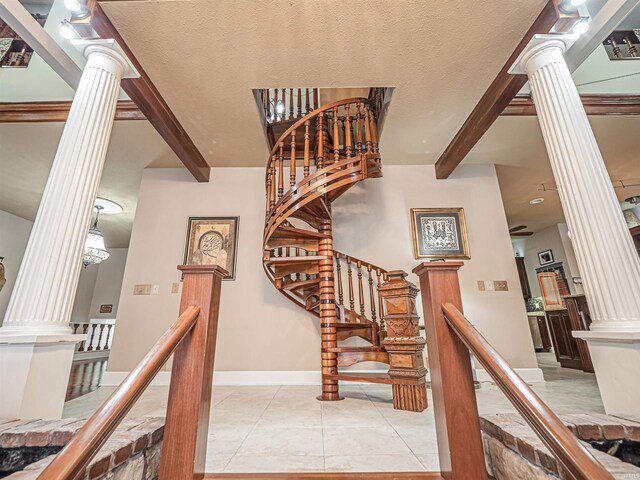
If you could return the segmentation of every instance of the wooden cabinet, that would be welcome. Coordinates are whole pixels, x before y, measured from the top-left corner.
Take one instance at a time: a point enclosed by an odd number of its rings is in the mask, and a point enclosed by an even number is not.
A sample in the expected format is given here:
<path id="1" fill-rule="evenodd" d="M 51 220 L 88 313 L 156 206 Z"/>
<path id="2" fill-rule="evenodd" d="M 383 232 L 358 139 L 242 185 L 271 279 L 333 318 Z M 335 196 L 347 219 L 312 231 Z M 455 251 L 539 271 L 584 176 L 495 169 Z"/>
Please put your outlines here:
<path id="1" fill-rule="evenodd" d="M 567 310 L 547 311 L 547 317 L 551 334 L 551 339 L 554 347 L 556 358 L 562 367 L 582 370 L 583 366 L 576 340 L 571 334 L 572 328 L 570 316 Z"/>
<path id="2" fill-rule="evenodd" d="M 524 257 L 515 257 L 521 288 L 522 290 L 524 300 L 531 298 L 531 294 L 530 287 L 526 271 L 525 262 Z"/>
<path id="3" fill-rule="evenodd" d="M 584 295 L 572 295 L 564 298 L 571 323 L 571 327 L 573 331 L 582 330 L 588 330 L 591 323 L 591 319 L 588 304 Z M 584 372 L 595 373 L 586 341 L 579 339 L 575 339 L 576 344 L 582 363 Z"/>

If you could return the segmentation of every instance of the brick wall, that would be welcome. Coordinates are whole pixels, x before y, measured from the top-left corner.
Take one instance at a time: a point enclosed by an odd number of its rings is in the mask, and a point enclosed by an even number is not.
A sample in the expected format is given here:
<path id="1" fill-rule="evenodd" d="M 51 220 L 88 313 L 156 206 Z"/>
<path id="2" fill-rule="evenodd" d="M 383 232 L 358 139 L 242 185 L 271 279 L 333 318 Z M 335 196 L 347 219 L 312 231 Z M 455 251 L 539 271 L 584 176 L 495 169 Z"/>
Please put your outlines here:
<path id="1" fill-rule="evenodd" d="M 100 450 L 80 477 L 81 480 L 114 480 L 137 479 L 151 480 L 157 479 L 164 427 L 164 418 L 142 418 L 124 420 L 104 446 Z M 47 451 L 62 448 L 72 437 L 84 423 L 85 419 L 66 419 L 54 421 L 45 420 L 0 422 L 0 451 L 9 452 L 17 455 L 21 452 Z M 5 478 L 9 480 L 34 480 L 55 456 L 49 455 L 27 466 L 24 470 L 12 474 Z"/>
<path id="2" fill-rule="evenodd" d="M 503 415 L 480 416 L 487 466 L 490 473 L 498 480 L 510 480 L 516 478 L 520 480 L 572 479 L 547 448 L 519 414 L 505 414 Z M 595 457 L 616 479 L 633 480 L 640 480 L 640 468 L 634 466 L 593 448 L 587 441 L 621 440 L 640 441 L 640 417 L 631 415 L 613 416 L 598 414 L 573 414 L 560 416 L 561 420 L 571 429 Z"/>

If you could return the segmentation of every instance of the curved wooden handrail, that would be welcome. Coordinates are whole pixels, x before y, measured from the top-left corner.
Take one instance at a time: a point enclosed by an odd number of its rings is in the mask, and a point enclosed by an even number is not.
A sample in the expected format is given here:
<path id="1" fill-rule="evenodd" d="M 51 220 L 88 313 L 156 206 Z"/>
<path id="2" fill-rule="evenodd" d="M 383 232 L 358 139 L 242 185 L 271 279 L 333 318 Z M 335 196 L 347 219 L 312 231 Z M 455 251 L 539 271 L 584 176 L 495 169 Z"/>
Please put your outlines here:
<path id="1" fill-rule="evenodd" d="M 502 357 L 472 325 L 452 303 L 442 303 L 442 310 L 449 326 L 472 353 L 531 427 L 564 467 L 578 480 L 613 480 L 613 476 L 604 468 L 555 414 L 517 374 Z"/>
<path id="2" fill-rule="evenodd" d="M 369 267 L 375 271 L 380 271 L 381 274 L 387 274 L 388 272 L 386 269 L 382 268 L 358 258 L 345 254 L 334 249 L 334 257 L 339 258 L 349 259 L 353 262 L 360 262 L 361 265 L 366 268 Z"/>
<path id="3" fill-rule="evenodd" d="M 40 475 L 38 480 L 71 480 L 76 478 L 86 467 L 93 457 L 104 444 L 157 374 L 180 343 L 196 324 L 200 311 L 199 307 L 191 306 L 186 309 L 178 319 L 155 344 L 146 356 L 90 418 Z"/>

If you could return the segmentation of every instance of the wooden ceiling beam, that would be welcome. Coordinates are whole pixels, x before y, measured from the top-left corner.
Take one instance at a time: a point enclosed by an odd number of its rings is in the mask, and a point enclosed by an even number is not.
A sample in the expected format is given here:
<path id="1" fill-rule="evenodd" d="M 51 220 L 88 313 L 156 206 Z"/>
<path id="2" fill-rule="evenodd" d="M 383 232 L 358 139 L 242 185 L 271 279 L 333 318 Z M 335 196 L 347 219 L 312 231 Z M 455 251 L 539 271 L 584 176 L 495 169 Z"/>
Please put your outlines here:
<path id="1" fill-rule="evenodd" d="M 577 14 L 569 15 L 562 13 L 559 8 L 560 0 L 549 0 L 542 11 L 521 40 L 509 58 L 451 142 L 435 164 L 436 174 L 437 179 L 446 179 L 452 173 L 524 86 L 528 80 L 528 76 L 523 74 L 513 75 L 508 73 L 509 69 L 530 41 L 536 34 L 568 32 L 578 18 Z"/>
<path id="2" fill-rule="evenodd" d="M 191 139 L 131 50 L 96 0 L 88 2 L 91 10 L 90 23 L 95 32 L 102 38 L 111 38 L 115 39 L 139 73 L 140 77 L 122 79 L 121 86 L 128 96 L 137 106 L 198 182 L 209 182 L 210 166 Z"/>
<path id="3" fill-rule="evenodd" d="M 35 102 L 0 102 L 0 123 L 17 123 L 40 122 L 65 122 L 68 116 L 69 110 L 71 105 L 71 101 L 39 101 Z M 133 101 L 127 100 L 120 100 L 117 105 L 115 117 L 115 120 L 146 120 L 145 116 Z"/>
<path id="4" fill-rule="evenodd" d="M 581 99 L 587 115 L 601 116 L 640 115 L 640 95 L 619 95 L 597 94 L 595 95 L 581 95 Z M 501 116 L 536 116 L 536 108 L 530 95 L 526 96 L 516 96 L 509 104 L 501 114 Z"/>

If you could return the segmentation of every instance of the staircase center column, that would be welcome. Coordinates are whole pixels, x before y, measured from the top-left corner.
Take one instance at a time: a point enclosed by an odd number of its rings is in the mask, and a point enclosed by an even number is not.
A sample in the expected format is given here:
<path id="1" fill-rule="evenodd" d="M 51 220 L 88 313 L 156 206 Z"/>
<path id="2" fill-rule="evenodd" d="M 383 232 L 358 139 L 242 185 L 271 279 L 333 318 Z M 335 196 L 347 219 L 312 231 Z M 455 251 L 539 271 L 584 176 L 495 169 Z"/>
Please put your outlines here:
<path id="1" fill-rule="evenodd" d="M 326 378 L 326 375 L 334 375 L 338 373 L 337 366 L 337 352 L 328 352 L 327 349 L 337 347 L 336 313 L 334 279 L 332 224 L 331 220 L 323 220 L 318 232 L 327 236 L 319 241 L 319 250 L 318 255 L 326 257 L 319 262 L 320 296 L 321 345 L 322 365 L 322 392 L 318 399 L 325 401 L 334 401 L 343 399 L 339 394 L 338 381 Z"/>
<path id="2" fill-rule="evenodd" d="M 82 264 L 83 248 L 89 227 L 95 199 L 105 159 L 117 103 L 121 78 L 135 71 L 124 56 L 119 53 L 113 40 L 74 41 L 85 54 L 87 61 L 66 122 L 37 214 L 0 333 L 0 385 L 11 385 L 0 397 L 0 417 L 19 418 L 60 418 L 75 346 L 84 336 L 71 334 L 69 322 Z"/>
<path id="3" fill-rule="evenodd" d="M 537 35 L 520 56 L 510 72 L 528 74 L 539 120 L 566 220 L 569 228 L 593 321 L 590 332 L 574 332 L 574 336 L 587 340 L 606 413 L 640 413 L 640 384 L 637 380 L 637 366 L 640 362 L 640 262 L 601 154 L 573 80 L 565 62 L 564 53 L 576 37 L 567 35 Z"/>

